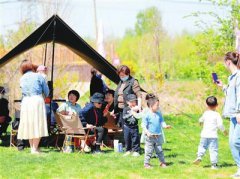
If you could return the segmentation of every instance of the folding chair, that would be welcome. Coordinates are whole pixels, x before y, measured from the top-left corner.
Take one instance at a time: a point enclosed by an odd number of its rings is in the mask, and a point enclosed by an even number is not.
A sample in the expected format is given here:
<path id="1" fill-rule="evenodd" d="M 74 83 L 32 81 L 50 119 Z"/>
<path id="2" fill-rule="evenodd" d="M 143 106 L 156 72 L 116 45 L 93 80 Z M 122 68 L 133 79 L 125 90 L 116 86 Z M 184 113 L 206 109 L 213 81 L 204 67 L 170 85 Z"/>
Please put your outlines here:
<path id="1" fill-rule="evenodd" d="M 17 147 L 17 138 L 18 128 L 20 120 L 20 106 L 21 100 L 14 100 L 15 116 L 14 122 L 13 120 L 10 124 L 11 126 L 10 137 L 10 147 Z"/>
<path id="2" fill-rule="evenodd" d="M 107 123 L 105 123 L 103 127 L 107 129 L 108 129 L 108 138 L 109 138 L 111 139 L 106 142 L 108 142 L 107 146 L 113 147 L 113 141 L 116 135 L 120 134 L 121 132 L 122 134 L 122 129 L 116 125 L 116 121 L 115 121 L 116 119 L 112 116 L 109 114 L 107 114 Z M 103 146 L 106 146 L 104 143 Z"/>
<path id="3" fill-rule="evenodd" d="M 87 140 L 94 137 L 95 139 L 95 131 L 94 134 L 90 134 L 91 129 L 89 128 L 85 128 L 83 127 L 79 117 L 76 115 L 70 115 L 72 116 L 67 115 L 63 115 L 60 113 L 56 113 L 56 121 L 58 126 L 60 130 L 59 132 L 65 135 L 65 136 L 62 148 L 63 147 L 64 148 L 69 137 L 73 138 L 77 138 L 81 140 L 84 140 L 84 144 L 82 148 L 81 149 L 83 152 L 86 145 Z"/>
<path id="4" fill-rule="evenodd" d="M 10 136 L 10 147 L 17 147 L 17 140 L 16 139 L 18 130 L 11 129 Z"/>

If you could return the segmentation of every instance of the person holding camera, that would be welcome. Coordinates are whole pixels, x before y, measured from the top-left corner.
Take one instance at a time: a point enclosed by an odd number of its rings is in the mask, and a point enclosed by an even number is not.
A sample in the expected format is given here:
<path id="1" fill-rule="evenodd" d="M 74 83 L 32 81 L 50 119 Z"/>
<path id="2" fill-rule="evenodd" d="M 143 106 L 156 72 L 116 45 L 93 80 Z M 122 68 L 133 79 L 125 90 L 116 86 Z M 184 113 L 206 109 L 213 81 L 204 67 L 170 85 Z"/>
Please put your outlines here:
<path id="1" fill-rule="evenodd" d="M 238 169 L 237 172 L 231 177 L 240 177 L 240 137 L 239 139 L 240 133 L 240 70 L 239 72 L 240 64 L 240 57 L 238 53 L 234 52 L 227 52 L 224 57 L 224 63 L 225 67 L 229 70 L 231 74 L 228 78 L 228 85 L 224 85 L 221 80 L 217 80 L 216 84 L 220 87 L 222 87 L 223 91 L 225 94 L 225 101 L 223 111 L 223 116 L 230 119 L 229 141 L 231 152 L 234 160 L 237 165 Z"/>

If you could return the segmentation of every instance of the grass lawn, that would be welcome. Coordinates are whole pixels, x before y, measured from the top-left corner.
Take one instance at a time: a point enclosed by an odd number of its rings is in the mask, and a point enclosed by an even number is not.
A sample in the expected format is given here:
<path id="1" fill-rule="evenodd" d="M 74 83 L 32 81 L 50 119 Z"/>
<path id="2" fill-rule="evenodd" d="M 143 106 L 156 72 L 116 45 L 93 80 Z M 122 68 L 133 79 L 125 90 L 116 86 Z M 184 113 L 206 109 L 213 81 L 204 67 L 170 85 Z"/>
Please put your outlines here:
<path id="1" fill-rule="evenodd" d="M 81 154 L 77 153 L 67 154 L 59 152 L 54 149 L 41 148 L 44 152 L 39 155 L 31 155 L 28 148 L 22 152 L 18 152 L 16 149 L 7 147 L 0 147 L 0 178 L 99 178 L 168 178 L 173 178 L 177 179 L 190 178 L 197 178 L 201 179 L 212 178 L 227 178 L 236 171 L 237 168 L 234 163 L 231 155 L 228 143 L 228 137 L 219 134 L 219 163 L 220 169 L 216 170 L 211 170 L 210 167 L 209 154 L 207 154 L 199 166 L 192 165 L 192 161 L 196 158 L 197 149 L 200 138 L 200 127 L 197 122 L 198 120 L 198 115 L 193 115 L 193 119 L 183 116 L 164 116 L 167 123 L 173 126 L 173 128 L 165 131 L 167 142 L 163 145 L 166 160 L 169 166 L 166 168 L 162 168 L 158 167 L 159 164 L 156 158 L 152 159 L 151 162 L 155 168 L 147 170 L 143 168 L 143 154 L 138 158 L 130 157 L 123 157 L 121 153 L 115 153 L 111 150 L 107 150 L 105 154 L 98 155 L 90 154 Z M 225 128 L 229 127 L 228 121 L 224 120 Z"/>

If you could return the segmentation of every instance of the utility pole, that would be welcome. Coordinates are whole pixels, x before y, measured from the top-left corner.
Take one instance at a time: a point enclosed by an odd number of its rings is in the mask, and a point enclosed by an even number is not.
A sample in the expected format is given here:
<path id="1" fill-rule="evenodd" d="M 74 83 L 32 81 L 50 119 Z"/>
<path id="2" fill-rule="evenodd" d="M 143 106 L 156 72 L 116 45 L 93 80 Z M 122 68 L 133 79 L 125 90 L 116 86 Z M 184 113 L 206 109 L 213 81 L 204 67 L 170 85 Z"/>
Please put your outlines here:
<path id="1" fill-rule="evenodd" d="M 157 31 L 158 32 L 153 32 L 155 33 L 154 36 L 155 43 L 156 47 L 156 56 L 159 70 L 160 74 L 162 71 L 161 67 L 161 63 L 160 48 L 160 41 L 159 32 Z"/>
<path id="2" fill-rule="evenodd" d="M 97 18 L 96 5 L 96 0 L 93 0 L 94 6 L 94 14 L 95 28 L 96 42 L 96 46 L 97 44 L 98 35 L 98 31 Z"/>
<path id="3" fill-rule="evenodd" d="M 237 52 L 240 53 L 240 33 L 238 19 L 235 19 L 235 23 L 234 21 L 235 25 L 235 29 L 234 27 L 235 33 L 235 44 L 236 46 L 235 47 Z M 236 2 L 236 7 L 237 5 L 236 9 L 238 10 L 239 9 L 238 5 L 239 6 L 238 0 Z M 234 7 L 231 8 L 233 9 Z M 231 5 L 233 6 L 235 5 Z"/>

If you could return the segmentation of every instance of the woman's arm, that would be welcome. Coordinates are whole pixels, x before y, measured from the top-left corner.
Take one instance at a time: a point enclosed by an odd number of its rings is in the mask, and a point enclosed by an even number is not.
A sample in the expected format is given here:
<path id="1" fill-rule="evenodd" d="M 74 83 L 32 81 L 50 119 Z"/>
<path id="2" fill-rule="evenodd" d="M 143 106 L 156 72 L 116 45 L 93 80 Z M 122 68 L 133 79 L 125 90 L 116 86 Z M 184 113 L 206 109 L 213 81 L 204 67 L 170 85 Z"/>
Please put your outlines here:
<path id="1" fill-rule="evenodd" d="M 222 87 L 222 89 L 225 95 L 226 95 L 227 87 L 227 85 L 223 84 L 221 80 L 217 80 L 217 84 L 216 82 L 217 86 Z"/>
<path id="2" fill-rule="evenodd" d="M 135 79 L 132 87 L 133 92 L 136 94 L 138 101 L 138 106 L 141 111 L 142 102 L 142 98 L 141 89 L 138 81 L 136 80 Z"/>
<path id="3" fill-rule="evenodd" d="M 235 88 L 236 90 L 235 97 L 236 95 L 236 112 L 237 114 L 236 115 L 237 121 L 240 125 L 240 75 L 236 74 L 239 76 L 236 76 L 236 84 Z"/>
<path id="4" fill-rule="evenodd" d="M 43 92 L 46 98 L 49 94 L 49 88 L 44 78 L 42 77 L 40 78 L 41 80 L 43 91 Z"/>
<path id="5" fill-rule="evenodd" d="M 235 78 L 237 78 L 236 81 L 236 88 L 235 86 L 236 90 L 236 95 L 235 93 L 236 97 L 236 100 L 237 104 L 236 105 L 236 109 L 237 113 L 240 113 L 240 75 Z"/>

